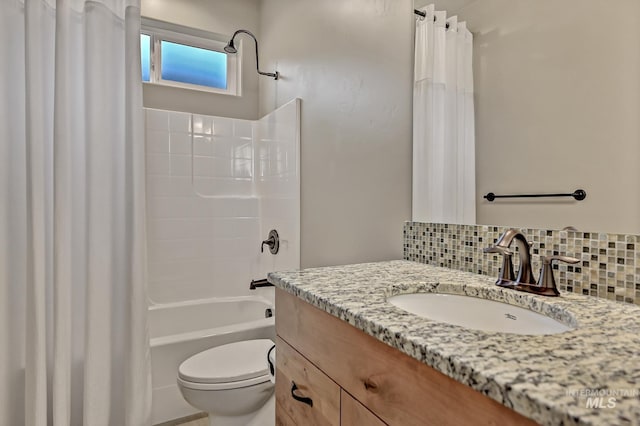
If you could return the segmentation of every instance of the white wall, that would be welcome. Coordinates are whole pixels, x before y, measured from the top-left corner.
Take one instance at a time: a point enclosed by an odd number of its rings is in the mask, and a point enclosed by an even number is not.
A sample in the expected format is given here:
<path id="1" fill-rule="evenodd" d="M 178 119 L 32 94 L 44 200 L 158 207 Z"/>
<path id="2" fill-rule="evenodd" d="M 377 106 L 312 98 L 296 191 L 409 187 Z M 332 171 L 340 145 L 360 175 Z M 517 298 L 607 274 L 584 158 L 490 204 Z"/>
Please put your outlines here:
<path id="1" fill-rule="evenodd" d="M 216 94 L 201 91 L 150 84 L 144 84 L 144 107 L 189 112 L 201 114 L 254 120 L 258 118 L 258 78 L 255 68 L 255 51 L 253 41 L 245 35 L 237 37 L 242 47 L 242 97 Z M 213 1 L 203 0 L 142 0 L 141 5 L 142 16 L 171 23 L 216 33 L 222 41 L 228 41 L 236 29 L 247 29 L 255 34 L 259 32 L 258 0 L 217 0 Z"/>
<path id="2" fill-rule="evenodd" d="M 411 133 L 413 25 L 413 3 L 409 0 L 388 1 L 370 0 L 263 0 L 260 10 L 261 67 L 270 70 L 277 68 L 282 77 L 278 81 L 260 79 L 260 112 L 264 114 L 294 97 L 302 98 L 301 124 L 301 266 L 305 267 L 402 258 L 402 223 L 411 216 Z"/>
<path id="3" fill-rule="evenodd" d="M 265 278 L 267 272 L 277 269 L 299 269 L 299 230 L 298 101 L 293 101 L 263 118 L 260 122 L 146 109 L 147 213 L 149 264 L 149 298 L 153 304 L 218 297 L 258 294 L 269 297 L 267 290 L 249 291 L 249 284 L 252 279 Z M 260 244 L 273 226 L 279 231 L 283 242 L 277 255 L 260 252 Z"/>
<path id="4" fill-rule="evenodd" d="M 602 0 L 478 0 L 455 3 L 451 6 L 467 5 L 456 11 L 460 20 L 465 20 L 474 35 L 474 71 L 476 111 L 477 223 L 560 229 L 571 224 L 581 230 L 623 233 L 640 233 L 640 193 L 636 190 L 640 177 L 637 163 L 640 156 L 640 48 L 640 2 L 633 0 L 610 2 Z M 542 199 L 537 201 L 518 200 L 490 203 L 480 198 L 487 193 L 522 193 L 571 192 L 578 188 L 586 190 L 588 195 L 584 201 Z M 448 6 L 447 1 L 440 1 L 437 6 Z"/>

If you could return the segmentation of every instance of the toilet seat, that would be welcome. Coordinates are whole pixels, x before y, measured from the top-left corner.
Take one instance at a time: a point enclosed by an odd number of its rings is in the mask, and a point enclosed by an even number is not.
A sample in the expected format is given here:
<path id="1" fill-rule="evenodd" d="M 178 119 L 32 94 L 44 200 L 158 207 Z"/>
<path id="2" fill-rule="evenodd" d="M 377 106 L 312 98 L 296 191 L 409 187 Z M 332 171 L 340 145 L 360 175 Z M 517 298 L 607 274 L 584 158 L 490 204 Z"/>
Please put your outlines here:
<path id="1" fill-rule="evenodd" d="M 235 389 L 260 384 L 270 380 L 267 358 L 267 353 L 274 343 L 268 339 L 257 339 L 232 343 L 212 348 L 199 353 L 187 359 L 178 368 L 178 381 L 181 385 L 191 389 L 202 390 L 218 390 Z"/>

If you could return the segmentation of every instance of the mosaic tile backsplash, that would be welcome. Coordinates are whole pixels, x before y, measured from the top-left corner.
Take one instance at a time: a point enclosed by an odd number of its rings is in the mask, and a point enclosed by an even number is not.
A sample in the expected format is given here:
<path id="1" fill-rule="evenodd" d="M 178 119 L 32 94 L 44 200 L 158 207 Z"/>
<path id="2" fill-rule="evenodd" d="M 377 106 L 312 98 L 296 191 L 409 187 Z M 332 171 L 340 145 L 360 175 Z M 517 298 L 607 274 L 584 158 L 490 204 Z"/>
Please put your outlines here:
<path id="1" fill-rule="evenodd" d="M 560 290 L 566 291 L 640 305 L 640 235 L 616 234 L 519 228 L 532 244 L 531 250 L 533 271 L 537 279 L 541 263 L 540 255 L 559 254 L 578 258 L 582 262 L 572 265 L 562 264 L 554 265 L 556 282 Z M 432 265 L 497 277 L 502 263 L 502 257 L 494 254 L 485 254 L 482 250 L 495 244 L 502 233 L 510 228 L 503 226 L 443 224 L 430 223 L 407 222 L 404 225 L 404 259 Z M 517 255 L 513 255 L 515 272 L 517 272 Z"/>

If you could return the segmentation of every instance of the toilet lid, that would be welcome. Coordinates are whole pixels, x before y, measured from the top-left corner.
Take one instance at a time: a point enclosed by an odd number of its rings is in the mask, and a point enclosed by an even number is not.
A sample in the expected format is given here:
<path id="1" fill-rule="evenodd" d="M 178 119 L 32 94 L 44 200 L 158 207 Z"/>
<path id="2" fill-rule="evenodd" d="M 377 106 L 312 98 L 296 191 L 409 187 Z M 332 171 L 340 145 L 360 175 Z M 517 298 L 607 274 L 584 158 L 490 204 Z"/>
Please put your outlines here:
<path id="1" fill-rule="evenodd" d="M 215 347 L 199 353 L 185 360 L 179 367 L 179 377 L 184 380 L 200 383 L 228 383 L 250 379 L 268 375 L 267 351 L 274 345 L 270 339 L 258 339 L 238 342 Z"/>

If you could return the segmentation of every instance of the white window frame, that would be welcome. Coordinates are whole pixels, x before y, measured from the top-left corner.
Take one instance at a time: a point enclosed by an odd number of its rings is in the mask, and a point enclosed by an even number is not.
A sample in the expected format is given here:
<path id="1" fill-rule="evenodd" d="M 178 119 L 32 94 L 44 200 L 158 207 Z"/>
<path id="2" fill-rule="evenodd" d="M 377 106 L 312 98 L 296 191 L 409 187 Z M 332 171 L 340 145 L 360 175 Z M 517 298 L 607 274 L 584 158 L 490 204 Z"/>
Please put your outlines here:
<path id="1" fill-rule="evenodd" d="M 235 96 L 241 96 L 241 45 L 238 45 L 238 54 L 227 54 L 224 49 L 230 37 L 221 36 L 216 34 L 145 18 L 142 21 L 141 33 L 150 37 L 150 68 L 149 81 L 142 83 L 147 84 L 161 85 Z M 227 88 L 223 89 L 162 79 L 161 60 L 161 41 L 176 43 L 223 53 L 227 59 Z"/>

